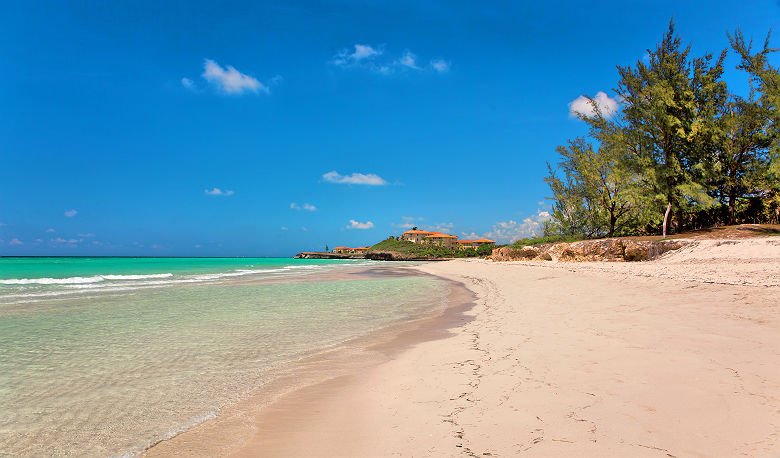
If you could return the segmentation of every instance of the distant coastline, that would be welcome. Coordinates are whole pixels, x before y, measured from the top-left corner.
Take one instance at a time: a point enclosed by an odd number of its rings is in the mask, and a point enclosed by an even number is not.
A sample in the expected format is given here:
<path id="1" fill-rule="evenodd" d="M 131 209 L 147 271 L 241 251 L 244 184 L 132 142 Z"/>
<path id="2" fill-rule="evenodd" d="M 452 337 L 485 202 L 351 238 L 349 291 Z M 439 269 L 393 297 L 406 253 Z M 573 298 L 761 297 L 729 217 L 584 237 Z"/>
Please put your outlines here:
<path id="1" fill-rule="evenodd" d="M 301 252 L 292 257 L 295 259 L 365 259 L 365 254 L 342 254 L 330 252 Z"/>
<path id="2" fill-rule="evenodd" d="M 344 246 L 339 246 L 320 252 L 301 252 L 293 257 L 297 259 L 366 259 L 386 261 L 435 261 L 473 257 L 488 257 L 491 253 L 496 241 L 487 239 L 469 240 L 460 240 L 454 235 L 421 230 L 414 227 L 397 237 L 391 236 L 371 246 L 352 248 Z"/>

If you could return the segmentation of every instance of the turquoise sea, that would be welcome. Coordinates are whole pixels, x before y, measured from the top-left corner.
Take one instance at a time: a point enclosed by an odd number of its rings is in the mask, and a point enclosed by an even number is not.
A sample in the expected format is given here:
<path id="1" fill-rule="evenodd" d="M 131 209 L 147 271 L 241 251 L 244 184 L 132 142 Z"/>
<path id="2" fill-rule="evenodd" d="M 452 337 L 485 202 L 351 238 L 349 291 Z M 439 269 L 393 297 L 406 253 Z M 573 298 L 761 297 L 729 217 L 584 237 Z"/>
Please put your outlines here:
<path id="1" fill-rule="evenodd" d="M 371 332 L 442 308 L 450 285 L 431 277 L 416 275 L 394 264 L 360 260 L 298 260 L 278 258 L 0 258 L 0 455 L 102 456 L 139 453 L 152 444 L 208 419 L 273 379 L 275 368 L 340 345 Z"/>

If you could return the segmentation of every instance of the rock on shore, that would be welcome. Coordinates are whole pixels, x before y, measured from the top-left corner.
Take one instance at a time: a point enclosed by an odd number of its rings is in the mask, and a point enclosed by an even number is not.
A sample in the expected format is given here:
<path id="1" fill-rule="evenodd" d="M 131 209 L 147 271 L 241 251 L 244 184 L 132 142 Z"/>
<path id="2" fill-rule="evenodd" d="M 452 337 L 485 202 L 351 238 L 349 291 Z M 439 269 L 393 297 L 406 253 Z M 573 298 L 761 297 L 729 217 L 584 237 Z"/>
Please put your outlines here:
<path id="1" fill-rule="evenodd" d="M 440 258 L 428 256 L 423 256 L 395 251 L 385 250 L 376 250 L 374 251 L 369 251 L 365 256 L 366 259 L 386 261 L 434 261 L 447 260 L 451 258 Z"/>
<path id="2" fill-rule="evenodd" d="M 520 249 L 504 247 L 494 249 L 489 259 L 496 261 L 540 260 L 564 262 L 607 261 L 642 261 L 654 259 L 669 251 L 676 250 L 691 242 L 676 240 L 642 241 L 615 239 L 603 239 L 564 243 L 546 244 L 535 246 L 526 246 Z"/>
<path id="3" fill-rule="evenodd" d="M 366 257 L 362 254 L 342 254 L 327 252 L 301 252 L 294 256 L 294 259 L 363 259 Z"/>

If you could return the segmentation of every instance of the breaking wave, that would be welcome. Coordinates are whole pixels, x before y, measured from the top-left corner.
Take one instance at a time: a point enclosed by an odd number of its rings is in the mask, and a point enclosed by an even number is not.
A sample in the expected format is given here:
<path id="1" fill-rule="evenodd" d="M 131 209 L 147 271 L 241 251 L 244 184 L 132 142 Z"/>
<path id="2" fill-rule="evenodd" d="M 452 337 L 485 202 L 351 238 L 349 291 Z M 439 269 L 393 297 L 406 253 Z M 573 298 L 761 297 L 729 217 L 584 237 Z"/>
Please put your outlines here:
<path id="1" fill-rule="evenodd" d="M 30 285 L 34 284 L 47 285 L 87 284 L 113 280 L 137 280 L 161 278 L 169 278 L 174 275 L 171 273 L 163 273 L 159 274 L 139 275 L 99 275 L 87 277 L 48 278 L 34 278 L 6 279 L 0 280 L 0 284 L 13 285 Z"/>

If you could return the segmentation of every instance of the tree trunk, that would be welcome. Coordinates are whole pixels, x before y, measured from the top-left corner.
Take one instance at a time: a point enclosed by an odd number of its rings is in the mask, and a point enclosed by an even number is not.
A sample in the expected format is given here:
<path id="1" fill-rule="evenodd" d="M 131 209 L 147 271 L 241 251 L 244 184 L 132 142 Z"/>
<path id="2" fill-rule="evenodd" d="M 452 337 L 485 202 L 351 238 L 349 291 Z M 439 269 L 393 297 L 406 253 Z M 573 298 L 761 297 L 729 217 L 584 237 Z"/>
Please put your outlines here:
<path id="1" fill-rule="evenodd" d="M 669 223 L 669 217 L 671 212 L 672 206 L 671 202 L 669 202 L 665 213 L 663 224 L 663 238 L 666 238 L 667 234 L 667 231 Z"/>
<path id="2" fill-rule="evenodd" d="M 677 218 L 678 224 L 676 233 L 682 233 L 684 229 L 684 215 L 683 211 L 680 207 L 677 212 Z"/>
<path id="3" fill-rule="evenodd" d="M 608 237 L 613 237 L 617 218 L 613 215 L 611 213 L 610 218 L 610 227 Z"/>
<path id="4" fill-rule="evenodd" d="M 735 208 L 736 192 L 734 187 L 732 187 L 728 196 L 729 200 L 728 206 L 728 210 L 729 224 L 733 226 L 736 222 L 735 212 Z"/>

